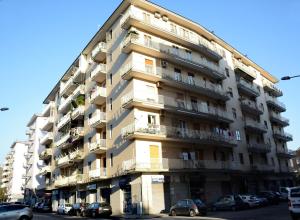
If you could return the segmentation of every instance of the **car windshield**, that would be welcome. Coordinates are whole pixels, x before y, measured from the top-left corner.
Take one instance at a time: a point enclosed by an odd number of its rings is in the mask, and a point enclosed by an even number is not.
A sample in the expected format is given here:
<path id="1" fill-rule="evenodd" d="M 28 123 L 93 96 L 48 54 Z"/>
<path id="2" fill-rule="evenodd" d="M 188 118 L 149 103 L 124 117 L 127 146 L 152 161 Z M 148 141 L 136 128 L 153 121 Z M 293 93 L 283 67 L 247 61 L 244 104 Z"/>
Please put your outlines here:
<path id="1" fill-rule="evenodd" d="M 293 188 L 295 189 L 291 189 L 290 192 L 290 197 L 300 197 L 300 188 Z"/>
<path id="2" fill-rule="evenodd" d="M 203 202 L 199 199 L 195 199 L 193 200 L 196 205 L 203 205 Z"/>

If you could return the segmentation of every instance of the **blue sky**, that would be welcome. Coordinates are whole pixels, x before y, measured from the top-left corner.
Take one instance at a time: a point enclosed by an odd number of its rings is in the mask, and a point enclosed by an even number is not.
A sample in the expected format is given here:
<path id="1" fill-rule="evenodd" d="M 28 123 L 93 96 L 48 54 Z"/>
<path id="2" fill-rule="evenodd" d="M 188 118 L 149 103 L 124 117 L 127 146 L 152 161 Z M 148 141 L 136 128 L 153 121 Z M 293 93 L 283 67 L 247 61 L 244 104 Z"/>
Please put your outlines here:
<path id="1" fill-rule="evenodd" d="M 8 106 L 10 111 L 0 113 L 0 161 L 2 161 L 13 141 L 17 139 L 25 139 L 26 125 L 33 113 L 42 111 L 42 102 L 65 71 L 89 41 L 94 34 L 119 4 L 122 0 L 104 0 L 80 0 L 76 1 L 66 0 L 30 0 L 26 1 L 6 0 L 0 0 L 0 74 L 1 78 L 0 93 L 2 97 L 0 107 Z M 288 74 L 300 74 L 299 60 L 298 56 L 300 49 L 299 41 L 300 37 L 300 1 L 294 0 L 253 0 L 249 1 L 231 0 L 220 0 L 217 4 L 213 1 L 190 0 L 186 1 L 160 0 L 153 0 L 153 2 L 191 19 L 207 28 L 245 54 L 278 78 Z M 300 117 L 297 113 L 300 109 L 299 93 L 300 77 L 292 80 L 280 82 L 279 86 L 284 91 L 284 96 L 279 99 L 286 104 L 288 110 L 283 115 L 291 120 L 291 125 L 285 130 L 294 135 L 294 142 L 289 142 L 288 146 L 293 149 L 300 147 Z"/>

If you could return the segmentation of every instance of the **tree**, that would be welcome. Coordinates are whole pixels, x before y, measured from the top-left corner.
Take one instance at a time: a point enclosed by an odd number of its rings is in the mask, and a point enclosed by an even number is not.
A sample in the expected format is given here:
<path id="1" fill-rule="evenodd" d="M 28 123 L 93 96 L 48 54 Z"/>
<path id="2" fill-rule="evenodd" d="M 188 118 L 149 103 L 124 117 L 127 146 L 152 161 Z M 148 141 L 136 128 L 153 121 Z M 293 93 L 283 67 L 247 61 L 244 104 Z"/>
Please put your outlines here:
<path id="1" fill-rule="evenodd" d="M 0 188 L 0 202 L 6 202 L 8 198 L 7 193 L 7 189 L 5 188 Z"/>

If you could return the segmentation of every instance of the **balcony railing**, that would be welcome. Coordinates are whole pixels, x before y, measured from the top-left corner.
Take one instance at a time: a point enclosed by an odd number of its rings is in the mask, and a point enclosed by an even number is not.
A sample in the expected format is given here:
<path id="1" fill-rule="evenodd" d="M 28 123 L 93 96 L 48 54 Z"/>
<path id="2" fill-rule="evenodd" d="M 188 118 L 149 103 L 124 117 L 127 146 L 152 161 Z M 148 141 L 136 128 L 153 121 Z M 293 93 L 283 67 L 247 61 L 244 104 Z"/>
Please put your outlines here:
<path id="1" fill-rule="evenodd" d="M 107 50 L 107 47 L 105 42 L 99 42 L 94 48 L 92 51 L 91 56 L 94 60 L 101 61 L 103 61 L 105 58 Z"/>
<path id="2" fill-rule="evenodd" d="M 72 96 L 70 96 L 66 99 L 62 100 L 59 106 L 58 111 L 60 112 L 64 112 L 71 103 L 72 99 Z"/>
<path id="3" fill-rule="evenodd" d="M 40 144 L 45 145 L 46 145 L 52 142 L 53 141 L 53 137 L 54 137 L 52 132 L 47 132 L 47 134 L 46 134 L 41 138 L 40 143 Z"/>
<path id="4" fill-rule="evenodd" d="M 158 109 L 163 109 L 177 114 L 185 114 L 192 115 L 196 117 L 204 118 L 228 123 L 232 122 L 232 118 L 229 113 L 219 108 L 204 106 L 197 102 L 192 103 L 187 103 L 183 100 L 176 99 L 175 97 L 164 96 L 162 95 L 149 94 L 143 95 L 143 93 L 134 92 L 130 92 L 121 98 L 121 103 L 124 108 L 130 108 L 135 105 L 149 108 Z"/>
<path id="5" fill-rule="evenodd" d="M 95 68 L 91 71 L 91 79 L 97 82 L 101 82 L 106 79 L 107 70 L 106 69 L 106 64 L 102 63 L 98 64 L 97 64 Z"/>
<path id="6" fill-rule="evenodd" d="M 89 173 L 89 178 L 92 179 L 97 179 L 106 178 L 107 176 L 106 168 L 98 168 L 100 169 L 90 170 Z"/>
<path id="7" fill-rule="evenodd" d="M 212 132 L 201 130 L 182 129 L 178 127 L 174 127 L 161 125 L 156 125 L 150 124 L 146 125 L 134 123 L 122 128 L 121 132 L 122 138 L 126 139 L 137 138 L 141 137 L 144 138 L 161 140 L 172 141 L 185 141 L 185 142 L 189 141 L 198 143 L 202 143 L 204 145 L 217 145 L 223 147 L 234 147 L 237 143 L 234 136 L 232 132 L 225 130 L 216 129 Z"/>
<path id="8" fill-rule="evenodd" d="M 251 144 L 247 144 L 247 147 L 249 152 L 260 153 L 269 153 L 271 150 L 271 145 L 266 143 L 249 143 Z"/>
<path id="9" fill-rule="evenodd" d="M 241 89 L 241 92 L 243 92 L 251 96 L 258 97 L 260 94 L 260 92 L 256 86 L 255 86 L 251 83 L 249 83 L 244 80 L 241 79 L 237 81 L 237 84 L 240 91 Z"/>
<path id="10" fill-rule="evenodd" d="M 121 19 L 120 23 L 123 29 L 128 29 L 132 26 L 143 29 L 147 28 L 147 31 L 155 35 L 157 35 L 168 40 L 174 41 L 189 48 L 192 48 L 207 56 L 215 61 L 219 61 L 222 58 L 221 53 L 215 45 L 201 36 L 188 30 L 184 32 L 180 31 L 175 26 L 171 26 L 170 22 L 165 22 L 157 20 L 154 21 L 151 17 L 146 19 L 140 11 L 129 9 L 124 15 Z"/>
<path id="11" fill-rule="evenodd" d="M 50 102 L 46 105 L 45 105 L 44 109 L 41 114 L 43 117 L 49 117 L 54 109 L 55 105 L 56 104 L 52 101 Z"/>
<path id="12" fill-rule="evenodd" d="M 266 80 L 263 80 L 263 85 L 265 90 L 272 93 L 274 96 L 278 97 L 283 95 L 282 91 L 279 89 L 272 83 Z"/>
<path id="13" fill-rule="evenodd" d="M 89 125 L 92 127 L 96 128 L 100 128 L 104 126 L 105 126 L 106 122 L 106 113 L 104 112 L 99 111 L 101 110 L 96 110 L 96 112 L 91 116 L 93 117 L 89 119 Z"/>
<path id="14" fill-rule="evenodd" d="M 99 134 L 97 134 L 95 140 L 89 144 L 89 151 L 92 152 L 97 153 L 101 153 L 105 152 L 107 148 L 106 145 L 106 139 L 101 139 Z"/>
<path id="15" fill-rule="evenodd" d="M 243 111 L 249 113 L 247 114 L 252 114 L 259 115 L 263 114 L 263 109 L 261 107 L 257 106 L 258 105 L 254 102 L 249 100 L 242 100 L 240 102 L 241 104 L 241 108 Z"/>
<path id="16" fill-rule="evenodd" d="M 52 149 L 48 148 L 46 149 L 40 153 L 39 158 L 42 160 L 50 158 L 52 155 Z"/>
<path id="17" fill-rule="evenodd" d="M 220 85 L 212 83 L 208 81 L 199 80 L 198 78 L 188 76 L 184 76 L 176 77 L 175 72 L 171 71 L 170 69 L 152 66 L 147 66 L 143 63 L 131 62 L 123 66 L 120 71 L 121 78 L 128 80 L 133 77 L 145 79 L 154 82 L 158 82 L 160 81 L 167 85 L 178 88 L 183 88 L 183 89 L 202 94 L 212 98 L 225 101 L 229 99 L 228 93 L 224 91 Z"/>
<path id="18" fill-rule="evenodd" d="M 255 71 L 248 66 L 239 61 L 235 59 L 234 58 L 233 62 L 235 70 L 235 71 L 239 72 L 242 76 L 250 80 L 256 79 L 257 75 Z"/>
<path id="19" fill-rule="evenodd" d="M 79 116 L 84 116 L 85 108 L 84 106 L 78 106 L 77 108 L 73 110 L 71 116 L 73 120 L 77 119 Z"/>
<path id="20" fill-rule="evenodd" d="M 71 134 L 72 142 L 73 142 L 82 138 L 83 138 L 84 134 L 84 127 L 74 127 L 73 129 L 72 127 L 70 134 Z"/>
<path id="21" fill-rule="evenodd" d="M 271 111 L 270 113 L 269 111 L 270 117 L 271 122 L 274 122 L 279 124 L 283 126 L 288 126 L 289 124 L 289 119 L 288 119 L 284 117 L 279 114 L 277 114 Z"/>
<path id="22" fill-rule="evenodd" d="M 74 100 L 77 96 L 81 95 L 84 95 L 85 93 L 85 86 L 83 85 L 79 85 L 74 91 L 72 94 Z"/>
<path id="23" fill-rule="evenodd" d="M 73 92 L 76 86 L 73 81 L 74 81 L 74 77 L 72 75 L 66 82 L 62 83 L 61 82 L 60 89 L 60 95 L 62 96 L 66 94 L 69 95 Z"/>
<path id="24" fill-rule="evenodd" d="M 293 136 L 290 134 L 286 132 L 278 130 L 273 130 L 274 138 L 284 141 L 291 141 L 293 140 Z"/>
<path id="25" fill-rule="evenodd" d="M 279 157 L 287 158 L 289 159 L 295 156 L 296 155 L 294 151 L 283 148 L 281 148 L 277 147 L 276 152 Z"/>
<path id="26" fill-rule="evenodd" d="M 267 101 L 266 101 L 268 106 L 274 108 L 279 111 L 282 112 L 283 112 L 287 109 L 286 108 L 285 104 L 279 101 L 275 98 L 268 95 L 266 95 Z"/>
<path id="27" fill-rule="evenodd" d="M 60 119 L 58 122 L 57 127 L 58 130 L 68 123 L 69 122 L 71 121 L 71 112 L 69 112 L 61 118 Z"/>
<path id="28" fill-rule="evenodd" d="M 42 175 L 46 175 L 46 174 L 51 172 L 51 166 L 49 165 L 47 166 L 45 166 L 41 168 L 39 174 Z"/>
<path id="29" fill-rule="evenodd" d="M 266 127 L 262 123 L 252 120 L 247 120 L 249 119 L 245 120 L 245 129 L 250 132 L 259 133 L 266 133 L 267 131 Z"/>
<path id="30" fill-rule="evenodd" d="M 104 87 L 98 87 L 97 85 L 97 87 L 93 89 L 91 93 L 90 100 L 91 103 L 100 105 L 104 103 L 106 100 L 106 88 Z"/>
<path id="31" fill-rule="evenodd" d="M 123 43 L 123 52 L 130 53 L 133 49 L 146 54 L 157 57 L 161 59 L 164 59 L 170 62 L 178 64 L 202 73 L 217 80 L 222 80 L 226 78 L 223 72 L 219 67 L 219 66 L 215 64 L 204 59 L 200 59 L 200 58 L 196 60 L 194 57 L 190 56 L 182 55 L 186 52 L 183 50 L 175 50 L 171 47 L 167 45 L 149 40 L 151 41 L 145 41 L 141 38 L 139 38 L 128 36 Z"/>
<path id="32" fill-rule="evenodd" d="M 61 135 L 60 135 L 57 137 L 56 146 L 59 147 L 65 144 L 66 142 L 71 143 L 71 136 L 69 132 L 68 133 Z"/>
<path id="33" fill-rule="evenodd" d="M 46 131 L 50 131 L 53 127 L 54 122 L 54 118 L 53 116 L 49 116 L 46 120 L 45 123 L 41 129 L 41 130 Z"/>

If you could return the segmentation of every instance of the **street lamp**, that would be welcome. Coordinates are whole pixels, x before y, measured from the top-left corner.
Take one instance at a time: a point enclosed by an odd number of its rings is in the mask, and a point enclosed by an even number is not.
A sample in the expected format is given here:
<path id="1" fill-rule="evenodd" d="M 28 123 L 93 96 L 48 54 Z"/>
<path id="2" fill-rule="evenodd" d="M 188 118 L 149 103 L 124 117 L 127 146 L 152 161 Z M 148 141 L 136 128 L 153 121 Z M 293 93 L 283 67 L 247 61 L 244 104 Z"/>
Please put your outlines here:
<path id="1" fill-rule="evenodd" d="M 1 108 L 0 107 L 0 111 L 6 111 L 10 109 L 6 107 L 5 107 Z"/>
<path id="2" fill-rule="evenodd" d="M 300 77 L 300 75 L 297 75 L 293 76 L 285 76 L 280 79 L 282 80 L 290 80 L 292 78 Z"/>

